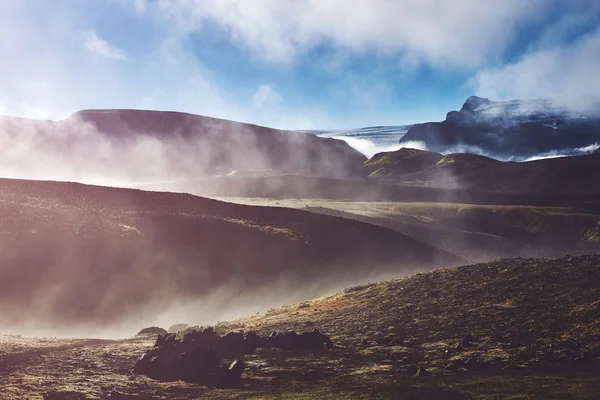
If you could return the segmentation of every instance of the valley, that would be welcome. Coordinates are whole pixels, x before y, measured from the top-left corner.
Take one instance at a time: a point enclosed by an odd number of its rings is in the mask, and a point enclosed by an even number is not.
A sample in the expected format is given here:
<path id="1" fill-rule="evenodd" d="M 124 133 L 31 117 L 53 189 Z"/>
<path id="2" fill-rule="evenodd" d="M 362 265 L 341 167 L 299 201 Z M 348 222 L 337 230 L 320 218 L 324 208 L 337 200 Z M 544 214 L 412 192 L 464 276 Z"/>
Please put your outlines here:
<path id="1" fill-rule="evenodd" d="M 89 156 L 78 175 L 61 175 L 61 180 L 0 178 L 0 400 L 292 399 L 573 399 L 598 399 L 600 236 L 600 155 L 589 154 L 524 162 L 502 161 L 476 154 L 427 151 L 409 148 L 376 153 L 368 159 L 340 139 L 277 130 L 180 113 L 123 110 L 81 111 L 62 122 L 4 119 L 5 132 L 36 131 L 35 151 L 42 155 L 29 166 L 39 172 L 60 153 L 80 163 L 82 140 L 67 140 L 82 128 L 89 139 L 108 141 L 107 150 Z M 140 145 L 155 144 L 156 165 L 141 169 L 145 162 L 134 157 Z M 109 154 L 124 167 L 101 172 Z M 90 185 L 85 176 L 102 176 L 110 185 Z M 237 158 L 239 146 L 249 146 L 249 158 Z M 171 333 L 161 330 L 175 324 L 181 327 Z M 146 327 L 150 334 L 134 335 Z"/>

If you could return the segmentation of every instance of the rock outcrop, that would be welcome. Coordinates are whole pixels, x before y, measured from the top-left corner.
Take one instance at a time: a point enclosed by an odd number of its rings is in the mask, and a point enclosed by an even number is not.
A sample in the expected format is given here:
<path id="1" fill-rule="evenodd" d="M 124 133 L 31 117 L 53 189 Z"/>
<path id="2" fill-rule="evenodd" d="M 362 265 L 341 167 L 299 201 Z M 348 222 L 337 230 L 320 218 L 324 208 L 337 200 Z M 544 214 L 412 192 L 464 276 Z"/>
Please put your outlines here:
<path id="1" fill-rule="evenodd" d="M 515 157 L 526 158 L 555 151 L 564 154 L 584 154 L 580 149 L 594 144 L 600 141 L 600 112 L 596 113 L 588 112 L 584 114 L 570 111 L 546 100 L 517 100 L 498 102 L 474 96 L 470 96 L 459 111 L 450 111 L 444 121 L 423 123 L 412 126 L 400 140 L 400 144 L 412 141 L 422 141 L 430 151 L 445 152 L 450 150 L 469 151 L 473 147 L 494 157 Z"/>
<path id="2" fill-rule="evenodd" d="M 145 328 L 139 331 L 136 336 L 149 335 L 163 335 L 167 333 L 167 330 L 166 330 L 162 328 L 153 326 L 154 327 L 151 327 Z"/>
<path id="3" fill-rule="evenodd" d="M 192 331 L 179 338 L 174 334 L 165 334 L 158 337 L 154 346 L 138 359 L 131 372 L 145 375 L 153 379 L 166 382 L 179 380 L 211 386 L 224 387 L 238 387 L 241 383 L 241 377 L 246 365 L 240 358 L 248 354 L 254 353 L 260 348 L 276 348 L 293 352 L 320 352 L 333 347 L 333 343 L 328 337 L 317 330 L 300 334 L 292 331 L 283 333 L 277 332 L 268 337 L 262 337 L 253 332 L 244 333 L 238 332 L 231 332 L 223 336 L 218 335 L 211 327 L 198 331 Z M 225 364 L 224 359 L 233 359 L 234 361 Z"/>

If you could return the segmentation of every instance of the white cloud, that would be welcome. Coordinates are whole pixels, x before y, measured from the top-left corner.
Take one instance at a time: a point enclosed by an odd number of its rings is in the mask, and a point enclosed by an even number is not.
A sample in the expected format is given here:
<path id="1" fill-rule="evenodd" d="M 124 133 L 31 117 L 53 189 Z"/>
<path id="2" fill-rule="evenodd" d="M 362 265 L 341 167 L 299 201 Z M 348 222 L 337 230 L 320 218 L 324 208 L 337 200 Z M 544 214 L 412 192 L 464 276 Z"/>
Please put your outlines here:
<path id="1" fill-rule="evenodd" d="M 600 94 L 600 28 L 573 44 L 553 47 L 531 52 L 525 55 L 515 63 L 495 68 L 491 68 L 480 71 L 470 80 L 476 94 L 496 99 L 527 98 L 548 98 L 561 105 L 567 105 L 579 110 L 592 106 L 598 101 Z"/>
<path id="2" fill-rule="evenodd" d="M 271 85 L 267 84 L 262 84 L 258 89 L 252 96 L 252 107 L 259 110 L 261 109 L 279 107 L 283 102 L 283 98 Z"/>
<path id="3" fill-rule="evenodd" d="M 181 33 L 190 32 L 200 29 L 208 22 L 218 25 L 228 33 L 231 40 L 252 51 L 257 57 L 276 62 L 289 62 L 297 55 L 317 45 L 328 44 L 353 52 L 376 51 L 386 54 L 403 53 L 411 59 L 458 66 L 475 67 L 502 54 L 503 48 L 513 32 L 513 28 L 524 19 L 538 13 L 545 0 L 505 0 L 493 3 L 479 0 L 457 0 L 453 1 L 423 0 L 353 0 L 350 6 L 347 0 L 155 0 L 146 3 L 147 9 L 152 4 L 157 4 L 159 14 L 168 18 L 170 23 Z"/>
<path id="4" fill-rule="evenodd" d="M 350 6 L 343 0 L 151 0 L 113 0 L 111 11 L 126 13 L 148 31 L 142 46 L 129 54 L 118 48 L 120 43 L 109 43 L 98 35 L 106 29 L 94 16 L 100 2 L 78 7 L 68 3 L 4 2 L 0 1 L 0 105 L 0 113 L 42 118 L 59 119 L 82 108 L 147 108 L 183 111 L 283 128 L 302 129 L 344 127 L 390 123 L 398 118 L 407 122 L 417 122 L 421 117 L 383 109 L 382 104 L 393 104 L 396 94 L 394 84 L 378 73 L 362 75 L 345 70 L 344 66 L 357 54 L 367 51 L 379 52 L 383 57 L 373 56 L 374 70 L 379 59 L 397 57 L 402 70 L 411 70 L 425 62 L 443 66 L 477 67 L 499 58 L 516 25 L 532 18 L 532 12 L 543 12 L 543 7 L 536 9 L 544 0 L 523 1 L 507 0 L 491 6 L 489 2 L 476 0 L 441 1 L 431 0 L 357 0 Z M 206 24 L 211 24 L 211 33 L 236 43 L 246 55 L 277 62 L 290 62 L 316 46 L 329 45 L 323 56 L 308 58 L 329 72 L 327 80 L 319 89 L 329 103 L 319 102 L 319 96 L 308 96 L 314 101 L 309 104 L 293 91 L 287 92 L 268 81 L 251 89 L 242 84 L 239 91 L 225 90 L 220 84 L 222 77 L 204 66 L 187 35 L 209 34 L 200 30 Z M 590 45 L 576 54 L 587 70 L 574 61 L 567 67 L 586 75 L 589 82 L 582 90 L 598 92 L 593 68 L 598 52 Z M 482 79 L 480 88 L 503 89 L 501 74 L 497 79 Z M 363 112 L 356 113 L 330 105 L 347 101 Z M 128 62 L 98 62 L 99 55 L 115 61 L 127 58 Z M 562 87 L 556 92 L 578 92 L 577 87 Z M 287 66 L 279 66 L 273 66 L 280 74 Z M 547 80 L 562 81 L 551 74 Z M 513 97 L 514 91 L 503 95 Z M 432 103 L 427 108 L 440 107 Z"/>
<path id="5" fill-rule="evenodd" d="M 128 58 L 122 50 L 110 44 L 105 40 L 98 36 L 94 30 L 84 32 L 84 47 L 89 51 L 93 53 L 98 54 L 106 58 L 116 60 L 124 60 Z"/>
<path id="6" fill-rule="evenodd" d="M 367 157 L 370 158 L 376 154 L 382 152 L 391 152 L 399 150 L 401 148 L 410 148 L 427 151 L 427 145 L 422 141 L 407 141 L 407 142 L 391 144 L 387 143 L 379 143 L 367 138 L 361 138 L 349 136 L 342 136 L 344 135 L 336 136 L 335 135 L 331 138 L 343 141 Z"/>

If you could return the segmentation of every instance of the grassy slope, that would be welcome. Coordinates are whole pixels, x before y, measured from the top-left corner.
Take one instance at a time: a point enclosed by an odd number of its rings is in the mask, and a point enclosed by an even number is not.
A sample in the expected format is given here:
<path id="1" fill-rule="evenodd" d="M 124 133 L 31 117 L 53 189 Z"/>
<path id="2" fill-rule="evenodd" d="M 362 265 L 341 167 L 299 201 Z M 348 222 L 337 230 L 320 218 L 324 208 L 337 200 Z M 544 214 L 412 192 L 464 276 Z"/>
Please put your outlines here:
<path id="1" fill-rule="evenodd" d="M 271 199 L 249 198 L 227 198 L 227 200 L 247 204 L 271 205 L 300 208 L 318 213 L 338 216 L 376 224 L 395 230 L 472 260 L 485 261 L 501 257 L 522 256 L 558 256 L 566 254 L 597 253 L 600 249 L 600 213 L 583 211 L 570 208 L 442 203 L 366 202 L 340 201 L 321 199 Z"/>
<path id="2" fill-rule="evenodd" d="M 244 390 L 213 390 L 181 382 L 163 384 L 143 377 L 123 375 L 145 348 L 152 345 L 152 339 L 136 339 L 121 341 L 63 341 L 60 348 L 55 341 L 26 340 L 13 337 L 0 337 L 1 351 L 18 354 L 1 366 L 0 386 L 4 385 L 9 400 L 26 398 L 51 389 L 70 389 L 101 397 L 115 389 L 123 393 L 141 394 L 144 399 L 252 398 L 327 399 L 353 398 L 408 399 L 596 399 L 600 394 L 597 364 L 589 370 L 573 361 L 579 355 L 589 351 L 597 359 L 600 354 L 600 255 L 559 259 L 515 259 L 434 271 L 375 284 L 352 288 L 340 293 L 217 325 L 219 332 L 239 329 L 254 330 L 267 334 L 275 330 L 305 330 L 317 327 L 333 338 L 338 348 L 325 354 L 293 354 L 267 350 L 247 358 L 249 379 Z M 430 377 L 413 378 L 407 370 L 410 365 L 424 367 L 434 374 Z M 452 371 L 445 369 L 448 364 L 460 365 L 473 356 L 478 367 Z M 456 351 L 455 346 L 467 334 L 476 338 L 472 346 Z"/>
<path id="3" fill-rule="evenodd" d="M 377 174 L 373 178 L 382 182 L 444 188 L 458 188 L 466 190 L 511 194 L 516 194 L 522 197 L 543 200 L 538 194 L 558 196 L 570 195 L 582 205 L 588 203 L 591 197 L 597 199 L 600 188 L 597 177 L 600 172 L 600 158 L 597 154 L 547 159 L 525 162 L 502 162 L 489 158 L 472 154 L 448 154 L 435 163 L 435 157 L 428 163 L 399 167 L 393 163 L 386 163 L 380 166 Z M 393 159 L 407 149 L 389 153 L 389 158 Z M 422 157 L 432 157 L 433 153 L 416 151 Z M 364 166 L 369 171 L 369 160 Z M 569 201 L 566 197 L 562 201 Z M 562 205 L 570 205 L 566 202 Z"/>
<path id="4" fill-rule="evenodd" d="M 223 297 L 224 301 L 244 301 L 238 297 L 245 290 L 254 290 L 287 280 L 299 288 L 304 284 L 313 288 L 304 296 L 311 296 L 330 287 L 384 273 L 406 273 L 417 268 L 431 268 L 435 265 L 448 265 L 459 259 L 409 237 L 374 225 L 292 209 L 253 207 L 231 204 L 184 194 L 164 193 L 90 186 L 68 183 L 0 180 L 0 306 L 1 318 L 20 322 L 23 310 L 29 308 L 38 318 L 51 314 L 68 323 L 111 321 L 146 306 L 166 308 L 173 297 L 201 298 L 223 285 L 229 285 L 235 290 Z"/>
<path id="5" fill-rule="evenodd" d="M 197 195 L 211 197 L 250 197 L 286 199 L 303 198 L 357 201 L 440 202 L 447 202 L 488 205 L 511 205 L 573 207 L 598 211 L 600 207 L 598 202 L 597 169 L 583 165 L 572 165 L 565 167 L 565 171 L 571 170 L 570 176 L 562 170 L 560 163 L 549 169 L 546 164 L 540 164 L 526 172 L 517 171 L 508 177 L 504 183 L 500 182 L 501 190 L 496 187 L 496 172 L 488 173 L 476 166 L 472 168 L 468 165 L 462 179 L 453 168 L 460 163 L 443 163 L 451 168 L 440 168 L 435 179 L 426 174 L 421 178 L 411 179 L 424 171 L 415 174 L 399 175 L 402 179 L 382 180 L 371 178 L 361 180 L 285 175 L 239 177 L 231 176 L 152 183 L 140 183 L 132 185 L 141 189 L 192 193 Z M 501 163 L 493 160 L 493 164 L 531 164 L 529 163 Z M 586 156 L 567 158 L 582 158 Z M 463 184 L 463 178 L 468 179 Z"/>
<path id="6" fill-rule="evenodd" d="M 383 152 L 375 155 L 363 164 L 363 174 L 370 177 L 393 176 L 397 174 L 404 174 L 418 171 L 428 167 L 434 165 L 441 160 L 443 156 L 437 153 L 406 148 L 402 148 L 393 152 Z"/>

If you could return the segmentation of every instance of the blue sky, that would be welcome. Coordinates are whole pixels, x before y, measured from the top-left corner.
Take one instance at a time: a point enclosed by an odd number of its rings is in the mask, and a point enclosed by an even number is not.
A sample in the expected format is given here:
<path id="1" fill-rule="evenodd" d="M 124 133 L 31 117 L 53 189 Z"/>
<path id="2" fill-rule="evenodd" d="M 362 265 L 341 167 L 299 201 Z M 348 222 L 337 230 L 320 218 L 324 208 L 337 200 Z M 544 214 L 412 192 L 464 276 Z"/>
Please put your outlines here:
<path id="1" fill-rule="evenodd" d="M 90 0 L 86 1 L 68 0 L 0 0 L 0 114 L 60 120 L 77 110 L 88 108 L 144 108 L 183 111 L 289 129 L 319 129 L 352 128 L 375 125 L 396 125 L 443 119 L 447 111 L 459 108 L 466 97 L 475 94 L 495 99 L 547 97 L 574 107 L 582 107 L 588 98 L 600 95 L 600 1 L 594 0 L 445 0 Z"/>

